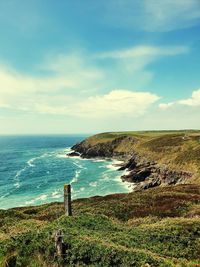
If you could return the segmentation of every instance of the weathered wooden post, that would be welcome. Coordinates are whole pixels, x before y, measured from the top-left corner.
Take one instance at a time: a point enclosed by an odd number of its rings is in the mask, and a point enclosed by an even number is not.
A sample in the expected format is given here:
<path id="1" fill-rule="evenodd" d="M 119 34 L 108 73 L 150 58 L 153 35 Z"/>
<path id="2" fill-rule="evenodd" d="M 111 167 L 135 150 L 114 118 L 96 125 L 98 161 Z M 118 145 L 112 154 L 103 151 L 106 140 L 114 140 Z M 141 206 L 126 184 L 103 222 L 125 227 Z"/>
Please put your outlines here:
<path id="1" fill-rule="evenodd" d="M 55 245 L 56 253 L 58 257 L 62 257 L 63 255 L 63 239 L 62 241 L 63 235 L 61 230 L 59 230 L 57 231 L 56 232 L 54 237 L 55 241 Z"/>
<path id="2" fill-rule="evenodd" d="M 64 207 L 66 216 L 72 216 L 71 200 L 71 185 L 69 184 L 65 184 L 64 187 Z"/>

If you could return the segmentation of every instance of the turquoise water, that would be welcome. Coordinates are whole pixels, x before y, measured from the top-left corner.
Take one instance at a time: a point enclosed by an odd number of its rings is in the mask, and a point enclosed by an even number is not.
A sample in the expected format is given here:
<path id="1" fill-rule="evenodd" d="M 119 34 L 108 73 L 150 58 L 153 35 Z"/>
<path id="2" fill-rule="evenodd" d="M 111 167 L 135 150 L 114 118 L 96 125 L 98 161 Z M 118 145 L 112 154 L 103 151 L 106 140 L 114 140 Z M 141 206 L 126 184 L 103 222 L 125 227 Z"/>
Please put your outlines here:
<path id="1" fill-rule="evenodd" d="M 122 172 L 116 171 L 112 161 L 107 161 L 98 159 L 92 160 L 77 158 L 71 158 L 66 155 L 70 151 L 70 147 L 83 139 L 87 136 L 14 136 L 0 137 L 0 209 L 12 208 L 10 207 L 37 205 L 57 201 L 63 201 L 63 184 L 70 183 L 72 187 L 72 197 L 73 199 L 98 195 L 105 195 L 118 192 L 130 192 L 128 184 L 123 183 L 120 178 Z"/>

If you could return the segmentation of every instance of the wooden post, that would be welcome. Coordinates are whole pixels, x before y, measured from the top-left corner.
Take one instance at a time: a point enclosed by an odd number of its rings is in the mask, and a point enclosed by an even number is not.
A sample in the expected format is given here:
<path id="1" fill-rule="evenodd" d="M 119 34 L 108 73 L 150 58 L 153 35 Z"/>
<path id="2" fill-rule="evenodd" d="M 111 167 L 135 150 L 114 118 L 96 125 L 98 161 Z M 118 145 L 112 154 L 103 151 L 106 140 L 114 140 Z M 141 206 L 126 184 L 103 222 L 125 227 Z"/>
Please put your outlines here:
<path id="1" fill-rule="evenodd" d="M 71 200 L 71 185 L 69 185 L 65 184 L 64 187 L 64 207 L 66 216 L 70 216 L 72 215 Z"/>
<path id="2" fill-rule="evenodd" d="M 56 231 L 55 235 L 54 239 L 55 237 L 55 245 L 56 253 L 58 257 L 62 257 L 63 253 L 63 245 L 62 236 L 63 238 L 62 232 L 63 231 L 59 230 L 57 231 Z"/>

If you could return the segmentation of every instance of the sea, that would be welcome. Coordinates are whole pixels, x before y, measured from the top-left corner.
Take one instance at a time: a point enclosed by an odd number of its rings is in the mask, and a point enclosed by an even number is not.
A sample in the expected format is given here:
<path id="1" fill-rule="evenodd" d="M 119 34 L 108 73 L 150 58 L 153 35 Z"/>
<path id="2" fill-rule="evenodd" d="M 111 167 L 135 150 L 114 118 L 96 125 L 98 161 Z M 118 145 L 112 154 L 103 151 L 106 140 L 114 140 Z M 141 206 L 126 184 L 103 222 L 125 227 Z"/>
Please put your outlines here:
<path id="1" fill-rule="evenodd" d="M 94 196 L 102 196 L 114 193 L 123 193 L 131 191 L 130 183 L 122 182 L 121 177 L 124 171 L 118 171 L 117 161 L 100 159 L 83 159 L 79 157 L 69 157 L 68 155 L 71 151 L 71 147 L 76 143 L 81 141 L 87 137 L 86 135 L 52 135 L 40 136 L 36 135 L 34 136 L 0 136 L 0 209 L 6 209 L 16 207 L 38 205 L 57 201 L 62 203 L 63 199 L 63 188 L 64 184 L 71 184 L 72 190 L 72 199 L 83 198 Z"/>

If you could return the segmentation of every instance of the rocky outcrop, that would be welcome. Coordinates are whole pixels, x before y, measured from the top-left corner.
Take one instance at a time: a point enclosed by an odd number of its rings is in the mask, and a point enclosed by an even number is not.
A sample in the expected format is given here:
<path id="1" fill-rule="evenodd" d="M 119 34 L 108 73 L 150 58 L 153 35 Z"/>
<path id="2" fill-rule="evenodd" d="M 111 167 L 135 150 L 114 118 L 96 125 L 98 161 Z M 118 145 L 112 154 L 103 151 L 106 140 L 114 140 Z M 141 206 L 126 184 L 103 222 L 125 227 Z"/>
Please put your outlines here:
<path id="1" fill-rule="evenodd" d="M 165 165 L 161 165 L 143 158 L 137 155 L 134 155 L 131 159 L 120 168 L 121 170 L 126 169 L 129 171 L 128 174 L 124 175 L 121 177 L 123 181 L 126 181 L 131 182 L 136 184 L 135 189 L 136 190 L 146 189 L 148 188 L 157 186 L 162 185 L 167 185 L 178 184 L 186 182 L 192 175 L 192 173 L 188 172 L 171 170 L 170 168 Z"/>
<path id="2" fill-rule="evenodd" d="M 76 157 L 80 156 L 80 153 L 78 152 L 73 152 L 75 151 L 72 152 L 67 154 L 67 156 L 72 157 Z"/>
<path id="3" fill-rule="evenodd" d="M 118 152 L 115 150 L 118 145 L 122 142 L 133 143 L 138 141 L 134 138 L 133 138 L 126 136 L 120 136 L 119 138 L 115 138 L 114 140 L 103 143 L 100 142 L 96 144 L 92 145 L 88 142 L 87 141 L 87 140 L 77 144 L 71 148 L 76 152 L 79 152 L 83 158 L 93 158 L 97 157 L 112 158 L 118 158 L 122 159 L 130 157 L 133 154 L 131 153 L 127 153 L 127 154 L 123 152 Z"/>
<path id="4" fill-rule="evenodd" d="M 113 140 L 105 142 L 98 142 L 94 144 L 86 140 L 73 146 L 72 148 L 75 152 L 79 154 L 84 158 L 93 158 L 97 157 L 110 158 L 115 158 L 120 160 L 124 160 L 124 164 L 118 170 L 128 170 L 127 174 L 122 176 L 122 181 L 126 181 L 135 184 L 134 190 L 140 190 L 161 185 L 167 185 L 178 184 L 186 182 L 188 178 L 192 177 L 192 173 L 181 171 L 172 170 L 166 165 L 162 165 L 141 156 L 133 150 L 126 150 L 129 152 L 120 152 L 120 150 L 116 148 L 123 143 L 130 146 L 134 145 L 137 141 L 136 137 L 125 136 L 121 136 Z"/>

